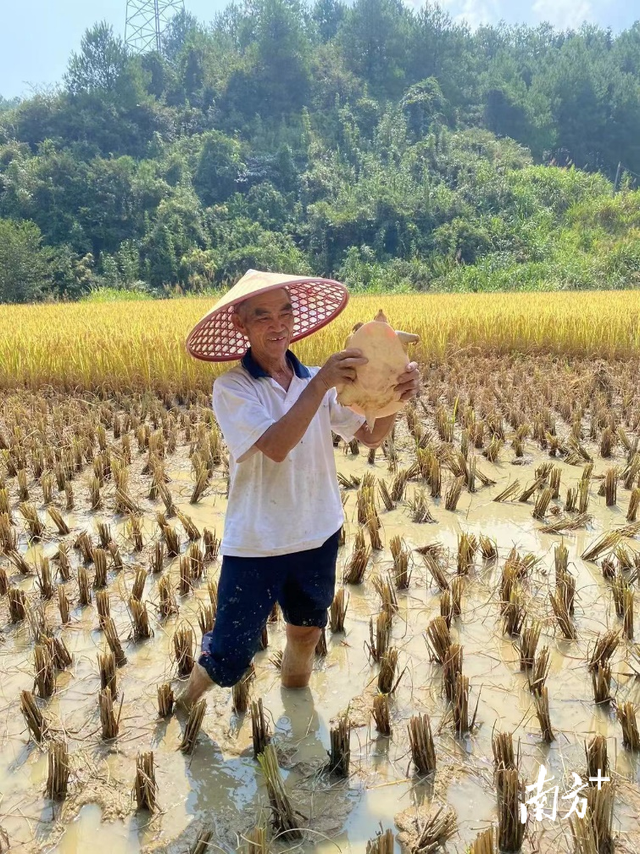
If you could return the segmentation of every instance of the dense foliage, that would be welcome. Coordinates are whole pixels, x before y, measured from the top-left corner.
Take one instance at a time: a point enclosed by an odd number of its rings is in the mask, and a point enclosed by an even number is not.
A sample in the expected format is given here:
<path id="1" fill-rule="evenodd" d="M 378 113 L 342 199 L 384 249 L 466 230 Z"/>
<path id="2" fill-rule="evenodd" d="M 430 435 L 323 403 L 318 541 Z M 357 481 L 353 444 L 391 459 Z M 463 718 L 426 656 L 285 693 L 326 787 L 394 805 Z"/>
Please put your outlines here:
<path id="1" fill-rule="evenodd" d="M 628 287 L 640 285 L 640 192 L 633 190 L 634 172 L 640 173 L 640 22 L 619 35 L 586 25 L 578 32 L 559 32 L 550 27 L 483 27 L 472 33 L 430 3 L 415 12 L 399 0 L 358 0 L 348 6 L 340 0 L 249 0 L 231 5 L 206 28 L 187 13 L 173 19 L 160 54 L 132 56 L 105 22 L 87 31 L 59 89 L 18 103 L 0 98 L 0 301 L 77 298 L 100 287 L 163 294 L 199 292 L 227 284 L 251 267 L 314 273 L 346 280 L 354 290 L 464 290 Z"/>

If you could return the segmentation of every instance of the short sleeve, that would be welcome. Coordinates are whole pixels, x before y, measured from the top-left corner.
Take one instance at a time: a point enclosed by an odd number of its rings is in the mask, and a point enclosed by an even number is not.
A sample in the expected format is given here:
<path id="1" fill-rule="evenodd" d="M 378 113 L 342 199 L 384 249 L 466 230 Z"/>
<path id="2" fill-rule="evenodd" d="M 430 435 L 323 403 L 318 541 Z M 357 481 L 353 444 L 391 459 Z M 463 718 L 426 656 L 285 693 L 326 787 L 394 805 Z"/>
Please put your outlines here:
<path id="1" fill-rule="evenodd" d="M 242 462 L 249 455 L 255 443 L 275 421 L 259 398 L 254 388 L 242 382 L 239 378 L 224 375 L 214 381 L 212 400 L 214 414 L 222 432 L 226 444 L 236 463 Z"/>
<path id="2" fill-rule="evenodd" d="M 357 414 L 349 408 L 338 403 L 336 389 L 332 388 L 328 393 L 329 401 L 331 429 L 348 442 L 352 440 L 360 427 L 364 424 L 366 420 L 365 416 Z"/>

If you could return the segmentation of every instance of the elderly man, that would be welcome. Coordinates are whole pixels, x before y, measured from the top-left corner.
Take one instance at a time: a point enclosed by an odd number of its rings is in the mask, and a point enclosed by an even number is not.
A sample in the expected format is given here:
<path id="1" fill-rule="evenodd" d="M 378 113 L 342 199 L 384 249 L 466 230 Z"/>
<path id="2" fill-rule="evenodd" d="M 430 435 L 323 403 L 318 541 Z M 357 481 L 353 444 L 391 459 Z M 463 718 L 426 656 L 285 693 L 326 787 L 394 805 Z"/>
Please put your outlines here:
<path id="1" fill-rule="evenodd" d="M 392 429 L 395 416 L 377 419 L 371 432 L 360 415 L 337 403 L 336 385 L 354 380 L 357 367 L 367 362 L 358 350 L 345 349 L 330 356 L 322 367 L 305 367 L 289 349 L 296 323 L 292 286 L 264 290 L 234 302 L 227 316 L 240 341 L 250 342 L 240 364 L 216 379 L 213 388 L 213 409 L 229 451 L 229 498 L 221 547 L 222 563 L 218 589 L 218 608 L 214 630 L 203 637 L 202 653 L 178 702 L 188 709 L 211 685 L 232 686 L 241 679 L 259 646 L 261 635 L 275 601 L 280 604 L 286 624 L 287 641 L 282 663 L 281 679 L 284 688 L 303 688 L 309 684 L 315 650 L 333 598 L 339 535 L 344 519 L 337 479 L 331 431 L 348 441 L 355 437 L 368 448 L 378 447 Z M 417 364 L 411 363 L 395 388 L 403 401 L 415 396 L 418 386 Z M 313 293 L 295 291 L 299 314 L 308 315 L 304 293 L 310 305 L 316 305 Z"/>

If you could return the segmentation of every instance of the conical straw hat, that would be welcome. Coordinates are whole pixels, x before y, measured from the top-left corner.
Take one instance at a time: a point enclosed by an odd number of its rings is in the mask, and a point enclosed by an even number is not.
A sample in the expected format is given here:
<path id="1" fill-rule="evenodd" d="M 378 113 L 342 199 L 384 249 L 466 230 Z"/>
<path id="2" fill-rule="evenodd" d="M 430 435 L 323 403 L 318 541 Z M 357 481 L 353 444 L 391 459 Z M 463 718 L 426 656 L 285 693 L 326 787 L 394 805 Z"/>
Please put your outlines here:
<path id="1" fill-rule="evenodd" d="M 233 326 L 232 317 L 237 304 L 253 296 L 278 288 L 287 288 L 291 298 L 294 316 L 293 341 L 306 337 L 327 324 L 343 311 L 348 301 L 348 293 L 345 285 L 333 280 L 314 277 L 301 277 L 278 273 L 271 273 L 250 269 L 214 306 L 193 328 L 186 341 L 187 351 L 195 358 L 207 361 L 229 361 L 241 359 L 248 348 L 248 338 Z"/>

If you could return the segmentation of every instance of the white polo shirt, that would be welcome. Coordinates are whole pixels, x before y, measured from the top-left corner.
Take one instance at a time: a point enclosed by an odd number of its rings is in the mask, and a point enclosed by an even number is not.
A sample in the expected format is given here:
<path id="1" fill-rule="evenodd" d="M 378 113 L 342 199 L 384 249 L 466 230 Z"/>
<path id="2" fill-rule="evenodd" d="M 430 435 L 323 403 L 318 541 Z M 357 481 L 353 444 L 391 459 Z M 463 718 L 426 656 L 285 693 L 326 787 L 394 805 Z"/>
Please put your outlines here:
<path id="1" fill-rule="evenodd" d="M 256 448 L 254 443 L 293 406 L 308 383 L 321 368 L 303 366 L 290 350 L 286 353 L 295 374 L 287 391 L 256 364 L 249 348 L 241 363 L 214 380 L 212 400 L 214 413 L 228 447 L 230 476 L 229 495 L 221 549 L 223 555 L 250 557 L 272 556 L 317 548 L 343 525 L 344 514 L 338 485 L 331 430 L 349 442 L 366 419 L 338 403 L 335 387 L 326 393 L 303 437 L 282 462 L 274 462 Z"/>

